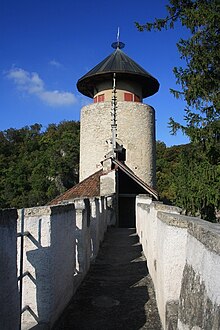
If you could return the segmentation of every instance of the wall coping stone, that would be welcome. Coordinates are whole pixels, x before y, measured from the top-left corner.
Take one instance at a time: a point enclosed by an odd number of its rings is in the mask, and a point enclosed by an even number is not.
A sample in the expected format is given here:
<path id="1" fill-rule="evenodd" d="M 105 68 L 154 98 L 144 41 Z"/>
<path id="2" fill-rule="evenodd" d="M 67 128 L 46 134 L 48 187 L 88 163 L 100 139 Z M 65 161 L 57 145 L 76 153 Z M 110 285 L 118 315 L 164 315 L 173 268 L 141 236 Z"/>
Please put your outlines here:
<path id="1" fill-rule="evenodd" d="M 157 215 L 159 219 L 168 225 L 177 227 L 182 228 L 187 228 L 189 234 L 196 238 L 199 241 L 210 251 L 220 255 L 220 224 L 208 222 L 199 218 L 182 215 L 163 212 L 159 211 Z"/>
<path id="2" fill-rule="evenodd" d="M 139 207 L 148 212 L 149 214 L 150 210 L 150 205 L 149 204 L 141 203 L 137 203 L 137 207 Z"/>
<path id="3" fill-rule="evenodd" d="M 157 216 L 158 218 L 168 225 L 181 228 L 188 228 L 188 223 L 187 219 L 188 217 L 180 215 L 181 214 L 170 213 L 159 211 L 158 210 Z"/>
<path id="4" fill-rule="evenodd" d="M 24 211 L 24 215 L 27 217 L 37 216 L 48 215 L 52 215 L 67 212 L 74 209 L 74 204 L 72 203 L 68 203 L 70 204 L 61 204 L 49 206 L 42 206 L 29 208 L 25 208 Z M 20 215 L 21 213 L 21 209 L 19 209 L 18 211 Z"/>
<path id="5" fill-rule="evenodd" d="M 216 223 L 212 223 L 204 220 L 195 218 L 190 218 L 194 220 L 189 221 L 188 230 L 188 232 L 198 240 L 208 249 L 212 252 L 216 253 L 216 254 L 220 255 L 220 224 Z"/>
<path id="6" fill-rule="evenodd" d="M 137 202 L 137 207 L 138 206 L 145 210 L 149 210 L 149 207 L 152 207 L 159 211 L 163 211 L 163 213 L 167 212 L 168 214 L 172 213 L 173 214 L 181 214 L 179 213 L 183 210 L 180 208 L 175 206 L 167 205 L 166 205 L 161 202 L 153 202 L 150 204 L 146 204 L 142 202 L 138 203 Z M 145 199 L 145 196 L 147 195 L 138 195 Z M 147 201 L 147 199 L 149 200 L 151 198 L 146 198 Z"/>
<path id="7" fill-rule="evenodd" d="M 51 213 L 51 207 L 49 206 L 38 206 L 40 207 L 25 208 L 24 211 L 24 216 L 35 216 L 50 215 Z M 19 213 L 21 213 L 22 209 L 19 209 Z"/>
<path id="8" fill-rule="evenodd" d="M 176 206 L 168 205 L 164 204 L 161 202 L 160 201 L 156 202 L 154 202 L 156 201 L 152 202 L 152 204 L 156 210 L 167 212 L 176 213 L 180 214 L 182 210 L 182 209 Z"/>

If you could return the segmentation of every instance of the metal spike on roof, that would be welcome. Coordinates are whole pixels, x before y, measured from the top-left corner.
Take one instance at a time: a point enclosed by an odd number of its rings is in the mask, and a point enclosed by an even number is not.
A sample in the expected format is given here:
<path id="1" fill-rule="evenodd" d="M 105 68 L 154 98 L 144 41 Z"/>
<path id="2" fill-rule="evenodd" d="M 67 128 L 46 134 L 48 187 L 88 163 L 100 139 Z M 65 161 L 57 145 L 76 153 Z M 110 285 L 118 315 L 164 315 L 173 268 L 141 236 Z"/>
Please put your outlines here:
<path id="1" fill-rule="evenodd" d="M 125 44 L 122 42 L 120 42 L 120 29 L 118 26 L 117 35 L 117 42 L 115 42 L 111 44 L 112 48 L 117 49 L 121 49 L 125 47 Z"/>

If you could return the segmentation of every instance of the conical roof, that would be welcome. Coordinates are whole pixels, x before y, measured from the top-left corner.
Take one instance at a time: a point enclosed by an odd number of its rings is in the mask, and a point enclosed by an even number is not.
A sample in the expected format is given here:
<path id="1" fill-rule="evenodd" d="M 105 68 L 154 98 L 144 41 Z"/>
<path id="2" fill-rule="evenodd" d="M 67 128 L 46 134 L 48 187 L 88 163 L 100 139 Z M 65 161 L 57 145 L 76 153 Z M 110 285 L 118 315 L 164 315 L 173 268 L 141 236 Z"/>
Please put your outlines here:
<path id="1" fill-rule="evenodd" d="M 107 57 L 86 74 L 78 80 L 77 85 L 78 90 L 83 94 L 89 97 L 94 97 L 94 89 L 99 82 L 105 81 L 110 79 L 112 82 L 112 77 L 113 73 L 116 73 L 117 80 L 128 80 L 138 82 L 142 87 L 142 94 L 143 98 L 150 96 L 154 94 L 158 91 L 159 87 L 159 83 L 156 78 L 155 78 L 138 64 L 129 57 L 118 47 L 115 51 Z"/>

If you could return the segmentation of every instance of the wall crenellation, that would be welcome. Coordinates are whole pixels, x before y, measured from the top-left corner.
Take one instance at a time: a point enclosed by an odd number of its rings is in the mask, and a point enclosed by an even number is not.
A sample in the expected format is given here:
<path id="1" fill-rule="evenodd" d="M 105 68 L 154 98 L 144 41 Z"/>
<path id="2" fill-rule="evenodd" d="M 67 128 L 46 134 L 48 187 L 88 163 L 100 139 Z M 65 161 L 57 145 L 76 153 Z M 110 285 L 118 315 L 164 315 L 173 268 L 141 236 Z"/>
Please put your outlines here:
<path id="1" fill-rule="evenodd" d="M 64 205 L 48 206 L 30 208 L 23 210 L 0 210 L 0 228 L 1 248 L 0 252 L 1 267 L 0 272 L 1 286 L 1 296 L 4 300 L 0 313 L 1 325 L 1 330 L 14 330 L 19 328 L 19 290 L 17 277 L 20 271 L 21 241 L 16 235 L 21 229 L 21 218 L 24 213 L 24 231 L 28 234 L 24 237 L 23 262 L 23 274 L 27 274 L 23 278 L 22 307 L 28 306 L 22 315 L 22 329 L 29 329 L 39 324 L 50 329 L 70 300 L 86 274 L 92 261 L 96 256 L 108 225 L 115 224 L 115 219 L 112 200 L 111 196 L 88 199 L 81 198 Z"/>

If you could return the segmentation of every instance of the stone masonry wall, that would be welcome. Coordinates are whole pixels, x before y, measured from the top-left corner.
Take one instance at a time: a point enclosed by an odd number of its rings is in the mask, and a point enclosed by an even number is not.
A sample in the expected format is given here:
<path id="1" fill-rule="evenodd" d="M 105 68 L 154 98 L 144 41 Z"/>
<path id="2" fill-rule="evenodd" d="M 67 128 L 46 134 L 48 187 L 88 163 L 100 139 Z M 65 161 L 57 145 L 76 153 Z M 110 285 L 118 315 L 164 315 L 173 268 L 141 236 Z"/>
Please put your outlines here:
<path id="1" fill-rule="evenodd" d="M 136 215 L 137 229 L 143 248 L 144 253 L 148 261 L 148 268 L 154 283 L 158 308 L 161 319 L 164 329 L 169 329 L 188 330 L 193 329 L 200 330 L 215 330 L 220 329 L 220 284 L 219 280 L 220 268 L 220 225 L 207 222 L 197 218 L 184 216 L 179 214 L 181 210 L 176 207 L 168 206 L 158 202 L 152 202 L 151 198 L 139 195 L 136 201 Z"/>
<path id="2" fill-rule="evenodd" d="M 148 105 L 136 102 L 118 102 L 117 117 L 118 143 L 122 144 L 126 150 L 126 163 L 134 172 L 138 176 L 144 181 L 151 186 L 155 186 L 155 126 L 154 109 Z M 109 145 L 106 141 L 111 140 L 111 102 L 99 102 L 101 103 L 91 104 L 83 107 L 81 111 L 80 161 L 80 181 L 97 171 L 101 167 L 100 163 L 109 150 Z"/>

